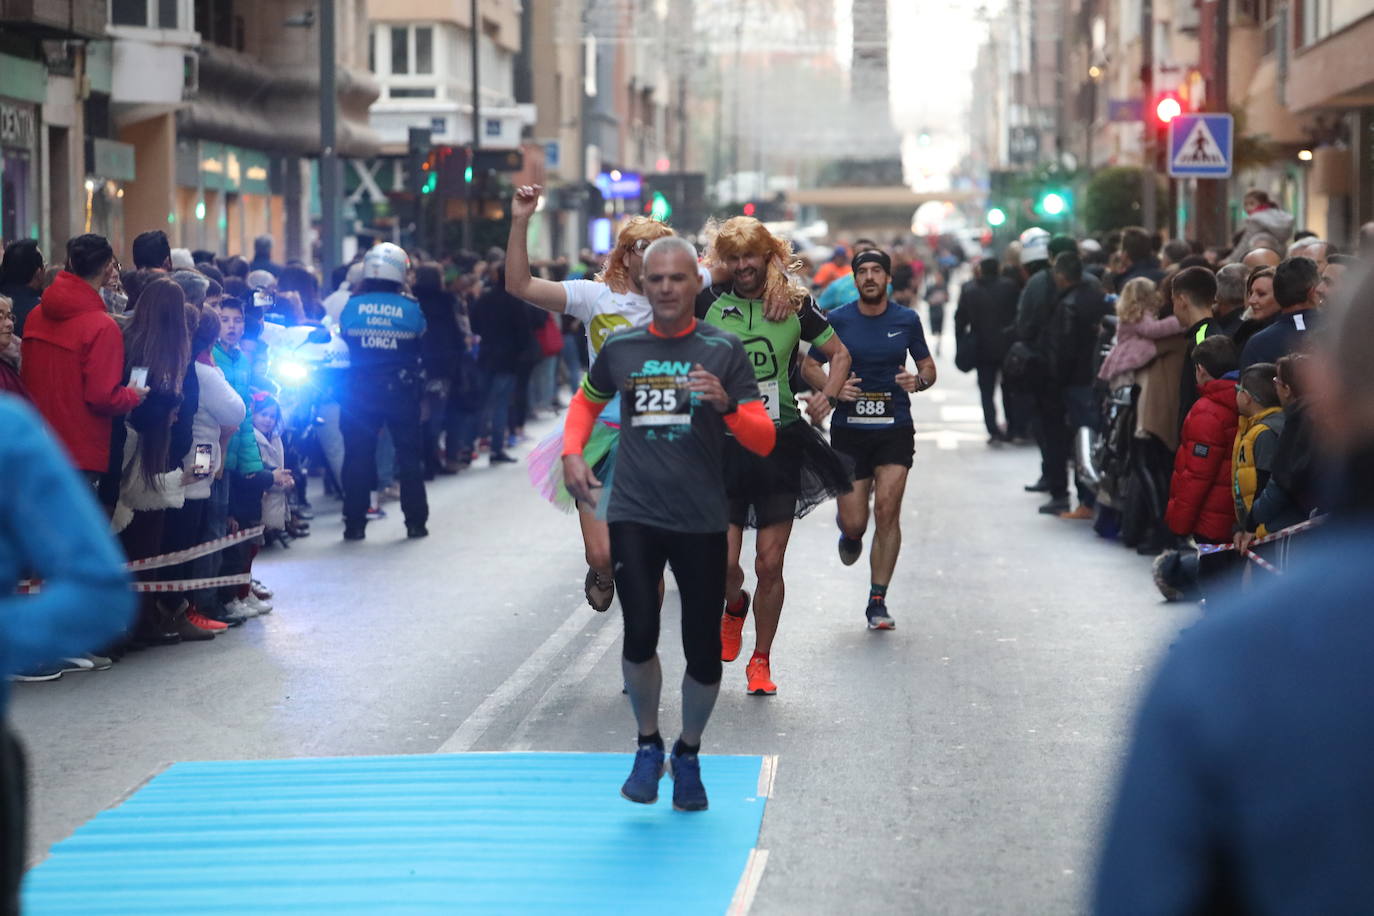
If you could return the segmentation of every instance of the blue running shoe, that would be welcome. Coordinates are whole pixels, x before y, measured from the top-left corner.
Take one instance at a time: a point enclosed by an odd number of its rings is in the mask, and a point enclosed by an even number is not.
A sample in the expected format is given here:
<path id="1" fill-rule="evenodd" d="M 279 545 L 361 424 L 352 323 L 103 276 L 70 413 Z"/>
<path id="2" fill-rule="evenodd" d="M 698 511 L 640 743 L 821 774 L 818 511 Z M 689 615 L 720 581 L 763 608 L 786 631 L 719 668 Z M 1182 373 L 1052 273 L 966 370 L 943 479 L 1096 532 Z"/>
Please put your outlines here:
<path id="1" fill-rule="evenodd" d="M 708 799 L 701 777 L 701 768 L 698 754 L 675 754 L 670 757 L 670 770 L 674 781 L 673 796 L 674 809 L 680 811 L 702 811 L 708 809 Z"/>
<path id="2" fill-rule="evenodd" d="M 621 795 L 630 801 L 642 804 L 652 804 L 658 800 L 658 784 L 665 771 L 665 753 L 663 748 L 650 744 L 640 745 L 636 753 L 631 773 L 621 789 Z"/>

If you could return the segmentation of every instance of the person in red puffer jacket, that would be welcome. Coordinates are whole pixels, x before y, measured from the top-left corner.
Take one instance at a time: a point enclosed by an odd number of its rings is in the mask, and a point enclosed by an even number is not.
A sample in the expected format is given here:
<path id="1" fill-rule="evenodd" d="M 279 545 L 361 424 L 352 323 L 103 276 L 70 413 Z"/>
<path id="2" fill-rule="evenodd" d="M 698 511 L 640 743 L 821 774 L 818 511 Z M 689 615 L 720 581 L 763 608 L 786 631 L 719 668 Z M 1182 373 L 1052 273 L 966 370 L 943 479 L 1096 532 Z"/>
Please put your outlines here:
<path id="1" fill-rule="evenodd" d="M 67 265 L 42 296 L 39 305 L 28 315 L 22 347 L 21 376 L 38 409 L 65 446 L 75 465 L 94 483 L 108 468 L 113 418 L 127 413 L 145 398 L 149 388 L 123 385 L 124 347 L 121 330 L 107 312 L 100 291 L 114 265 L 114 252 L 106 239 L 94 233 L 73 237 L 67 244 Z"/>
<path id="2" fill-rule="evenodd" d="M 1228 543 L 1232 540 L 1235 523 L 1234 503 L 1231 492 L 1231 458 L 1238 425 L 1236 395 L 1238 355 L 1234 342 L 1224 336 L 1218 335 L 1206 339 L 1195 348 L 1192 356 L 1199 397 L 1185 419 L 1175 460 L 1165 521 L 1171 531 L 1181 537 L 1192 536 L 1200 543 Z M 1221 555 L 1223 559 L 1200 565 L 1199 580 L 1214 580 L 1224 569 L 1233 555 Z"/>

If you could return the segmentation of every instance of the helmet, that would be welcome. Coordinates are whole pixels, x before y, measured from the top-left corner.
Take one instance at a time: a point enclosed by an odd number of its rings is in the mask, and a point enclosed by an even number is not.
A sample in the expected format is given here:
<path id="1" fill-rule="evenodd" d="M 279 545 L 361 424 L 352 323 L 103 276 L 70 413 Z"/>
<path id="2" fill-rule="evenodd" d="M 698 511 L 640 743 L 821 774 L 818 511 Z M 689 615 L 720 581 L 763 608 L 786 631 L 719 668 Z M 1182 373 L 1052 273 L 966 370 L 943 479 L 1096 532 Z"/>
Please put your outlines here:
<path id="1" fill-rule="evenodd" d="M 403 284 L 410 266 L 409 258 L 401 247 L 392 243 L 385 242 L 377 245 L 368 250 L 364 257 L 362 275 L 364 279 L 378 279 Z"/>
<path id="2" fill-rule="evenodd" d="M 1048 260 L 1049 256 L 1048 245 L 1050 238 L 1050 233 L 1042 228 L 1034 227 L 1024 231 L 1020 237 L 1022 249 L 1022 262 L 1027 263 L 1037 261 Z"/>

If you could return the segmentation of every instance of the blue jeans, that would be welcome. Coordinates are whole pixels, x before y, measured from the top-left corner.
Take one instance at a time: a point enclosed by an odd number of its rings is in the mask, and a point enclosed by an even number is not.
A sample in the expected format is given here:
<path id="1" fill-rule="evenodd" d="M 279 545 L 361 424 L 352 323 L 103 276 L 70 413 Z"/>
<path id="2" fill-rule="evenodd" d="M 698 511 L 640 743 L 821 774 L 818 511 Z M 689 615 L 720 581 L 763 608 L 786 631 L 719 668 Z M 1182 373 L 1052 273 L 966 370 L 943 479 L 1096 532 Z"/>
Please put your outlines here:
<path id="1" fill-rule="evenodd" d="M 511 402 L 517 379 L 516 374 L 511 372 L 494 372 L 487 375 L 482 418 L 479 426 L 490 429 L 491 455 L 504 454 L 509 430 L 509 418 Z"/>

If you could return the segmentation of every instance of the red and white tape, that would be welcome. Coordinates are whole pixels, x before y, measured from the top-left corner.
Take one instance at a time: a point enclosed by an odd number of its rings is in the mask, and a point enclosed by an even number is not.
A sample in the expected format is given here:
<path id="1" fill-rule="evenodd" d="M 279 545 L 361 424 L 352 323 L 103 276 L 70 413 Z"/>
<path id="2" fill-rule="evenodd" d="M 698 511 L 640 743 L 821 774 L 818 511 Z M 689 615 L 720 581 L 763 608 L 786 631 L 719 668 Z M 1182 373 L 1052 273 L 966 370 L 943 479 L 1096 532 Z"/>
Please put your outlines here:
<path id="1" fill-rule="evenodd" d="M 1275 574 L 1282 574 L 1282 570 L 1270 563 L 1253 551 L 1254 547 L 1288 539 L 1297 534 L 1316 528 L 1326 522 L 1327 516 L 1318 516 L 1257 539 L 1252 542 L 1249 548 L 1242 552 L 1242 555 L 1262 568 Z M 1210 555 L 1237 550 L 1236 545 L 1232 544 L 1212 544 L 1198 545 L 1199 555 Z"/>
<path id="2" fill-rule="evenodd" d="M 125 568 L 132 573 L 173 566 L 217 552 L 233 545 L 263 534 L 264 526 L 260 525 L 182 550 L 128 562 Z M 238 574 L 231 576 L 151 582 L 140 581 L 131 583 L 132 590 L 136 592 L 178 592 L 233 585 L 241 585 L 251 581 L 251 574 Z M 41 580 L 24 579 L 17 583 L 15 594 L 35 594 L 41 591 Z"/>

